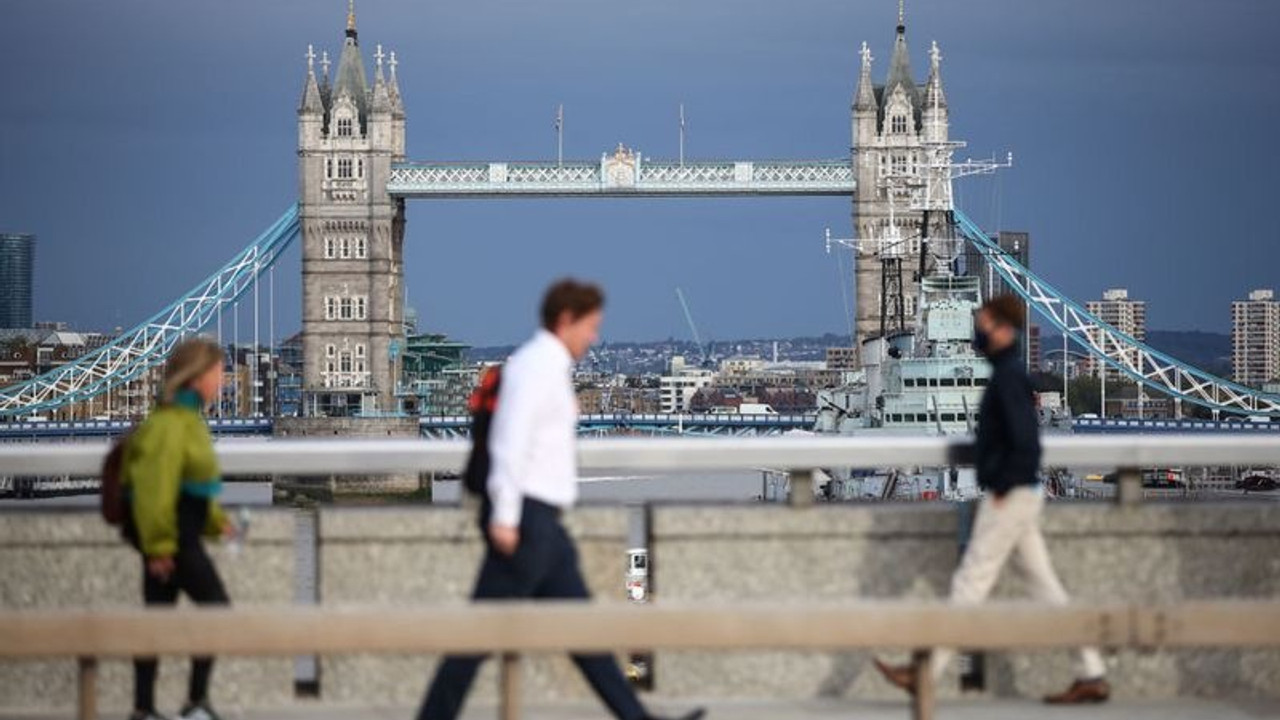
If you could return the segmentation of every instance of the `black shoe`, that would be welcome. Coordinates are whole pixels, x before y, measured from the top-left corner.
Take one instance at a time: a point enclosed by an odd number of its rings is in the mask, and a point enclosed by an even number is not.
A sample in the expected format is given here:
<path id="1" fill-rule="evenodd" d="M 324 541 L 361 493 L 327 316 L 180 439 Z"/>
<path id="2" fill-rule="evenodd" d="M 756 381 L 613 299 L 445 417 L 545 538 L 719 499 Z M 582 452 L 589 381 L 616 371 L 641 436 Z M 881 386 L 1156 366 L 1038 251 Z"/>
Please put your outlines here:
<path id="1" fill-rule="evenodd" d="M 183 708 L 178 717 L 178 720 L 221 720 L 220 716 L 211 708 L 207 701 L 197 703 L 189 703 Z"/>
<path id="2" fill-rule="evenodd" d="M 682 715 L 670 718 L 654 715 L 646 715 L 644 720 L 700 720 L 705 716 L 706 712 L 705 708 L 696 708 Z"/>

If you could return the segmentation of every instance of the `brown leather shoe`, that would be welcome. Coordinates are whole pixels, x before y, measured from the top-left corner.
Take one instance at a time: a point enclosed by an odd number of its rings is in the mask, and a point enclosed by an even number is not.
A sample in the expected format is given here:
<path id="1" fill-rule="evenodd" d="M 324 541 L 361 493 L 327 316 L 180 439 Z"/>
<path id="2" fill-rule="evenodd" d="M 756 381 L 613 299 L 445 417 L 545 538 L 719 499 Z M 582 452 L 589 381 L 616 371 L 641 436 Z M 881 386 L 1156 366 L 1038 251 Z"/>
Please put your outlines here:
<path id="1" fill-rule="evenodd" d="M 876 668 L 888 682 L 912 695 L 916 694 L 916 670 L 912 665 L 891 666 L 878 659 L 873 660 Z"/>
<path id="2" fill-rule="evenodd" d="M 1077 680 L 1064 692 L 1043 697 L 1046 704 L 1094 704 L 1106 702 L 1109 698 L 1111 689 L 1106 679 L 1102 678 L 1085 680 Z"/>

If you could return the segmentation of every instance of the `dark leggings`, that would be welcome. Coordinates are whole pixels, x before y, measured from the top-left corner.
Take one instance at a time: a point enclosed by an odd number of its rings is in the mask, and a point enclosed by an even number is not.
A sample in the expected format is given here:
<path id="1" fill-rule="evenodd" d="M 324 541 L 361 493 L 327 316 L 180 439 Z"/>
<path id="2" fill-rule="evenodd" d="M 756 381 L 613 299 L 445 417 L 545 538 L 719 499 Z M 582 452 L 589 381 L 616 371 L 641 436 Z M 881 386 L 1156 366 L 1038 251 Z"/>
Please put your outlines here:
<path id="1" fill-rule="evenodd" d="M 175 605 L 180 591 L 197 604 L 207 605 L 228 604 L 229 599 L 217 571 L 198 536 L 198 530 L 203 527 L 203 518 L 207 510 L 205 503 L 184 497 L 179 501 L 180 529 L 179 549 L 174 558 L 174 572 L 165 580 L 159 580 L 146 571 L 146 558 L 142 557 L 143 569 L 143 595 L 146 605 Z M 135 658 L 134 710 L 146 712 L 155 712 L 154 690 L 158 664 L 157 658 Z M 213 667 L 213 657 L 194 657 L 192 661 L 188 695 L 189 703 L 199 703 L 207 700 L 209 680 Z M 125 531 L 136 544 L 136 536 L 129 527 Z"/>

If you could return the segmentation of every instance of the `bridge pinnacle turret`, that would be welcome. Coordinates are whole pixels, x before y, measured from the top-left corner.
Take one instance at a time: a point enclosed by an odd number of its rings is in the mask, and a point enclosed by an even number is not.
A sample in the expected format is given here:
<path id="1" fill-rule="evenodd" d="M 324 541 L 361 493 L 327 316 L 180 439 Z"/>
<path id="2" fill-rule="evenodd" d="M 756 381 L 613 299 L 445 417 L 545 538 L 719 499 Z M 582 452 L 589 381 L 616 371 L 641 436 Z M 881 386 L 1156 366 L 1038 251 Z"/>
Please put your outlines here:
<path id="1" fill-rule="evenodd" d="M 398 84 L 397 70 L 398 62 L 395 51 L 393 49 L 389 54 L 389 58 L 388 63 L 390 70 L 388 85 L 388 91 L 391 99 L 392 111 L 394 115 L 402 118 L 404 115 L 404 108 Z"/>
<path id="2" fill-rule="evenodd" d="M 927 113 L 934 110 L 946 108 L 947 102 L 943 91 L 940 70 L 941 54 L 937 42 L 933 41 L 931 46 L 930 53 L 930 72 L 926 84 L 923 99 L 924 106 L 923 111 Z"/>
<path id="3" fill-rule="evenodd" d="M 389 114 L 392 110 L 392 103 L 388 88 L 383 71 L 383 63 L 384 55 L 381 44 L 377 44 L 374 56 L 376 68 L 375 73 L 375 81 L 372 96 L 371 113 L 376 114 Z"/>
<path id="4" fill-rule="evenodd" d="M 871 52 L 865 40 L 860 49 L 861 63 L 861 70 L 854 103 L 854 110 L 875 112 L 878 107 L 871 74 L 871 67 L 873 59 Z"/>
<path id="5" fill-rule="evenodd" d="M 346 37 L 356 39 L 357 35 L 355 8 L 354 0 L 348 0 L 348 9 L 346 27 Z"/>
<path id="6" fill-rule="evenodd" d="M 315 55 L 313 46 L 309 44 L 306 55 L 307 65 L 307 76 L 304 87 L 304 93 L 299 108 L 299 113 L 322 115 L 324 111 L 324 103 L 314 70 Z"/>
<path id="7" fill-rule="evenodd" d="M 910 55 L 905 34 L 905 27 L 900 13 L 889 69 L 883 92 L 883 98 L 885 102 L 897 90 L 901 88 L 915 109 L 919 111 L 919 92 L 911 70 Z"/>

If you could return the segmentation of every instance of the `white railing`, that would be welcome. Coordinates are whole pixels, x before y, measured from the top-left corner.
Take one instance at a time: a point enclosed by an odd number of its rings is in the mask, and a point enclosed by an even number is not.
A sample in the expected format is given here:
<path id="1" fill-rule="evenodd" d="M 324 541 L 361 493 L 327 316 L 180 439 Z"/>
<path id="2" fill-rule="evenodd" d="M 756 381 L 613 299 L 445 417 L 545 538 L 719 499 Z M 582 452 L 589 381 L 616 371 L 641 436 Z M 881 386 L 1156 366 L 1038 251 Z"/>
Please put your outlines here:
<path id="1" fill-rule="evenodd" d="M 892 436 L 806 437 L 686 439 L 591 439 L 578 442 L 579 467 L 583 470 L 723 470 L 768 467 L 796 470 L 835 467 L 867 468 L 967 464 L 973 451 L 970 438 Z M 470 443 L 456 440 L 289 440 L 218 442 L 217 449 L 225 475 L 380 474 L 411 472 L 455 472 L 463 466 Z M 1141 436 L 1046 436 L 1043 440 L 1045 466 L 1137 468 L 1159 466 L 1210 466 L 1215 465 L 1280 466 L 1280 442 L 1270 437 L 1202 434 Z M 14 443 L 0 446 L 0 475 L 73 475 L 97 473 L 108 446 L 106 442 L 77 444 Z"/>

